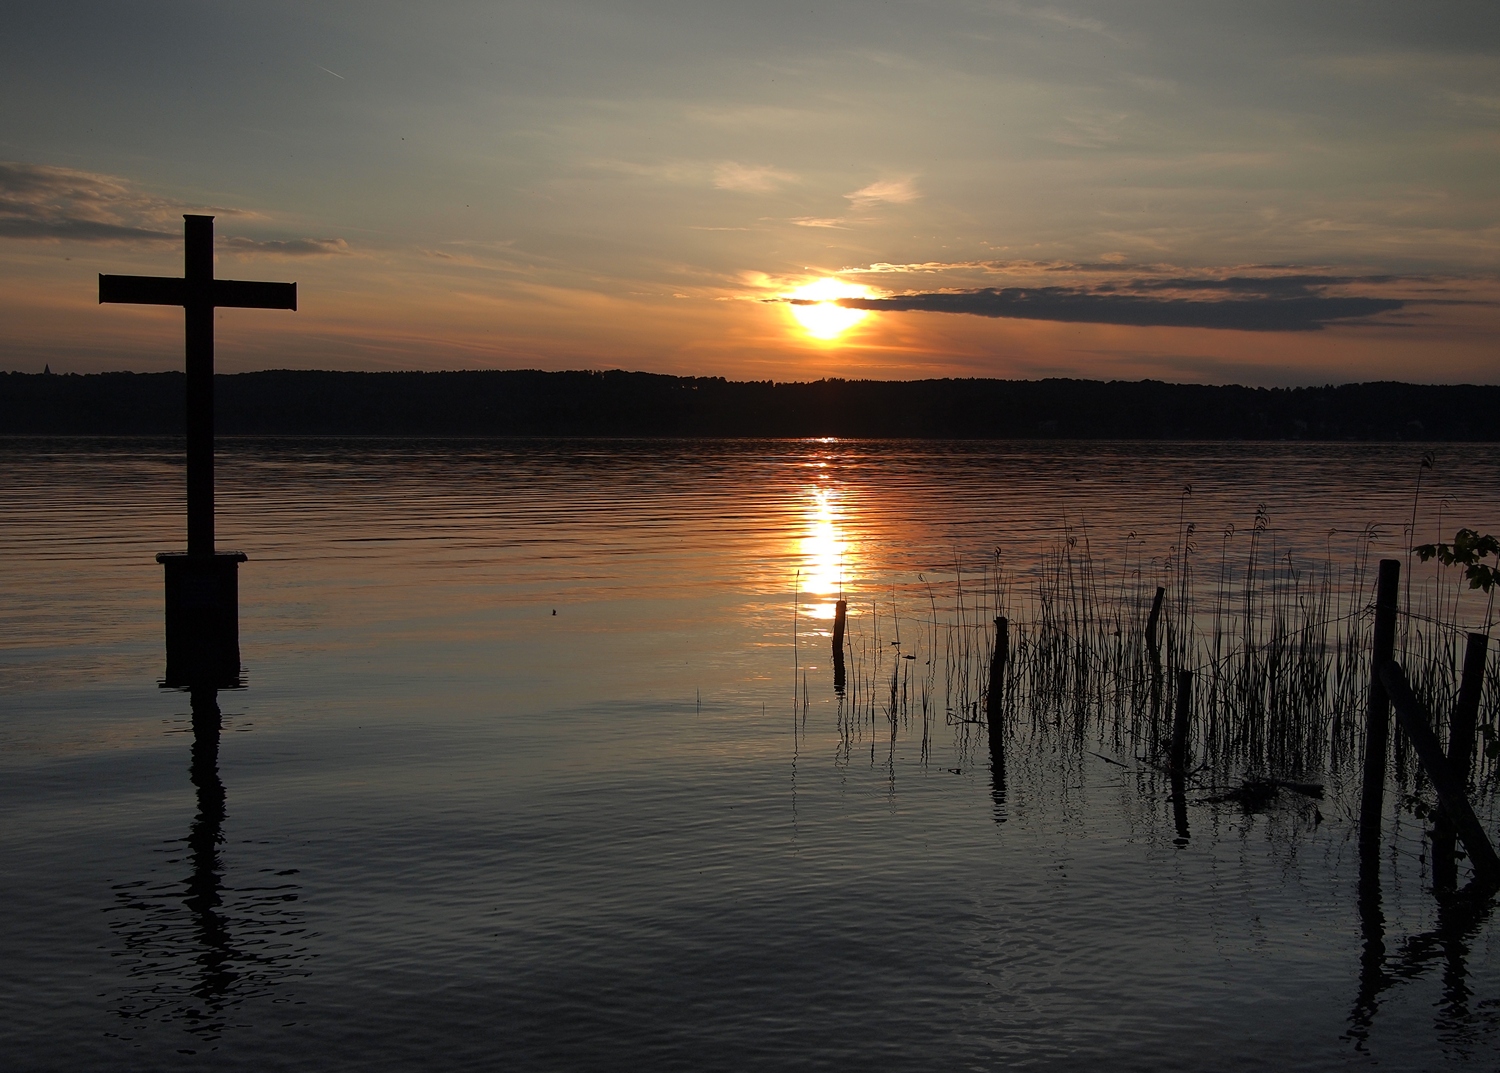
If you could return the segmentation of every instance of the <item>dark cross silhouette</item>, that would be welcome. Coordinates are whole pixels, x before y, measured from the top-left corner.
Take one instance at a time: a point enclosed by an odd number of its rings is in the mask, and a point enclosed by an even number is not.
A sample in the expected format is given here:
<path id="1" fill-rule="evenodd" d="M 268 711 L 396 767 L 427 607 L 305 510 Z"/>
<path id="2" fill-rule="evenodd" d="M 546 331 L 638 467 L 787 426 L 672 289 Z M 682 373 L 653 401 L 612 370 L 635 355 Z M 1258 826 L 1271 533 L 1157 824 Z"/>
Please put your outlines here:
<path id="1" fill-rule="evenodd" d="M 213 216 L 185 215 L 185 270 L 182 278 L 99 275 L 99 302 L 180 305 L 186 310 L 186 416 L 188 517 L 187 554 L 163 553 L 156 557 L 165 569 L 167 671 L 164 686 L 231 687 L 239 683 L 238 606 L 237 567 L 247 557 L 242 553 L 220 553 L 215 550 L 214 485 L 214 308 L 235 307 L 296 309 L 296 284 L 216 280 L 213 275 Z"/>
<path id="2" fill-rule="evenodd" d="M 213 320 L 215 307 L 296 309 L 296 284 L 218 280 L 213 277 L 213 216 L 185 215 L 185 270 L 182 278 L 166 277 L 99 275 L 99 302 L 184 306 L 186 333 L 186 416 L 188 515 L 187 555 L 195 557 L 214 555 L 214 345 Z"/>

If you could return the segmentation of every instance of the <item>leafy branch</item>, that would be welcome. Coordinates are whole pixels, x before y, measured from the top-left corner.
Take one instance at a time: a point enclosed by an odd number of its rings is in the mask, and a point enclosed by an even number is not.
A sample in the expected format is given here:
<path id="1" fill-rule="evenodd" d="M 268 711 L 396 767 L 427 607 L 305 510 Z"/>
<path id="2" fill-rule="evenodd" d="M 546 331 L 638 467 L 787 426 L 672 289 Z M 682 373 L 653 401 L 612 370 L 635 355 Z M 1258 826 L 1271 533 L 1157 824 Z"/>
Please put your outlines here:
<path id="1" fill-rule="evenodd" d="M 1423 562 L 1435 558 L 1445 566 L 1462 566 L 1471 589 L 1481 589 L 1489 594 L 1500 579 L 1500 540 L 1492 535 L 1481 535 L 1476 530 L 1461 528 L 1456 533 L 1452 544 L 1441 543 L 1421 545 L 1413 549 Z M 1483 561 L 1490 556 L 1496 557 L 1495 565 Z"/>

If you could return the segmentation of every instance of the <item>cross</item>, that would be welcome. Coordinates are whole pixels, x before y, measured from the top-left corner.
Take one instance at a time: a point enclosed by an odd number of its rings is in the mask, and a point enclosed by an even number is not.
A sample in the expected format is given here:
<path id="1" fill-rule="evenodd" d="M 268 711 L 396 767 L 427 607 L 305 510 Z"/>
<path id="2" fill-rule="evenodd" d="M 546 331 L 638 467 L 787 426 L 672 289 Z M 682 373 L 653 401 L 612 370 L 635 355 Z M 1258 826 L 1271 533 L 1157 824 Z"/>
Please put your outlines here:
<path id="1" fill-rule="evenodd" d="M 99 275 L 99 303 L 178 305 L 185 307 L 186 339 L 186 417 L 188 513 L 188 557 L 197 558 L 214 556 L 214 347 L 213 320 L 215 307 L 296 309 L 296 284 L 215 279 L 213 275 L 213 216 L 185 215 L 185 269 L 183 277 Z"/>

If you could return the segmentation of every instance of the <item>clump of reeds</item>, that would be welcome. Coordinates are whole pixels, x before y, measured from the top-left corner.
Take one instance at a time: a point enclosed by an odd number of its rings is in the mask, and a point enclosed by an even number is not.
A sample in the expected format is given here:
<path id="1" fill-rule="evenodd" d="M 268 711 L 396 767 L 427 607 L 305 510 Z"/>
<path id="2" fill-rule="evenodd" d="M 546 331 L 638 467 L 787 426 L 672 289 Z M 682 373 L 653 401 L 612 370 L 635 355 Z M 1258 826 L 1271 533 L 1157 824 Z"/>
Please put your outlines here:
<path id="1" fill-rule="evenodd" d="M 1194 762 L 1222 778 L 1236 773 L 1296 780 L 1355 770 L 1360 759 L 1369 680 L 1374 576 L 1371 528 L 1358 535 L 1349 554 L 1336 558 L 1329 541 L 1319 558 L 1298 557 L 1287 548 L 1263 505 L 1246 531 L 1228 527 L 1207 541 L 1183 520 L 1174 545 L 1152 558 L 1132 533 L 1115 559 L 1095 554 L 1087 529 L 1069 526 L 1021 577 L 997 553 L 973 571 L 955 563 L 951 580 L 941 587 L 924 578 L 850 606 L 848 693 L 840 707 L 846 741 L 869 727 L 873 760 L 877 725 L 893 750 L 896 733 L 919 719 L 925 758 L 938 714 L 950 725 L 965 728 L 985 721 L 994 618 L 1007 616 L 1012 647 L 1001 689 L 1002 731 L 1019 727 L 1160 762 L 1164 759 L 1179 670 L 1192 670 Z M 1397 652 L 1418 695 L 1437 716 L 1441 737 L 1461 678 L 1466 628 L 1460 624 L 1462 580 L 1435 566 L 1414 579 L 1408 563 Z M 1485 678 L 1480 723 L 1494 726 L 1500 707 L 1500 659 L 1492 655 Z M 1480 747 L 1471 774 L 1482 790 L 1500 781 L 1500 765 Z M 1404 785 L 1416 778 L 1414 759 L 1398 733 L 1394 752 L 1397 777 Z M 1146 624 L 1158 588 L 1164 589 L 1157 645 L 1148 643 Z"/>

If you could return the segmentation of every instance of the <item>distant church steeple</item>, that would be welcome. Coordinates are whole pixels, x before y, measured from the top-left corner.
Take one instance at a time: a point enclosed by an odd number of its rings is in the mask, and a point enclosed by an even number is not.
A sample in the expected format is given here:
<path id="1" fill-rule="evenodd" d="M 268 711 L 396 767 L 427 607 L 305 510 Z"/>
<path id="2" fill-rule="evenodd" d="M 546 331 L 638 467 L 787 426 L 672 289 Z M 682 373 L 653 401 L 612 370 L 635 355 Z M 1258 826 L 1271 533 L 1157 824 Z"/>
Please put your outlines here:
<path id="1" fill-rule="evenodd" d="M 44 364 L 44 375 L 50 375 L 50 364 Z"/>

